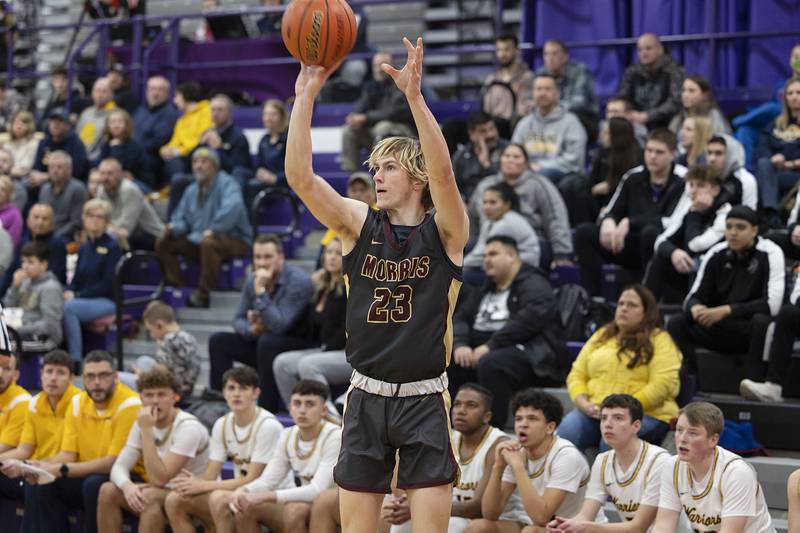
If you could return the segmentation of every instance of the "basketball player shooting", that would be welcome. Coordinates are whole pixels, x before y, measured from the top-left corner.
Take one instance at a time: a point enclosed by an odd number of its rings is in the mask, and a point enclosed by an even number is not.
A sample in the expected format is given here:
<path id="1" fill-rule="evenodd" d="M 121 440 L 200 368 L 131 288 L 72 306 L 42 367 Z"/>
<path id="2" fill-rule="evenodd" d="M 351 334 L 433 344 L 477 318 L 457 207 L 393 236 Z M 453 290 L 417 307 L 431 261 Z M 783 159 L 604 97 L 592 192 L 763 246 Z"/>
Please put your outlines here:
<path id="1" fill-rule="evenodd" d="M 468 237 L 468 219 L 457 188 L 446 143 L 420 89 L 423 61 L 423 39 L 418 38 L 415 46 L 404 37 L 408 61 L 400 71 L 385 63 L 381 66 L 407 98 L 420 138 L 393 137 L 379 141 L 370 154 L 369 165 L 374 174 L 378 212 L 361 202 L 340 196 L 312 167 L 311 122 L 314 101 L 328 77 L 336 68 L 302 65 L 295 87 L 296 97 L 289 126 L 285 170 L 289 184 L 318 220 L 342 236 L 345 278 L 348 293 L 347 316 L 347 359 L 354 369 L 343 422 L 342 449 L 333 475 L 340 488 L 340 505 L 343 533 L 375 532 L 383 494 L 388 493 L 398 453 L 397 487 L 407 490 L 414 532 L 447 532 L 452 488 L 458 469 L 450 442 L 446 369 L 452 350 L 452 315 L 461 283 L 462 253 Z"/>

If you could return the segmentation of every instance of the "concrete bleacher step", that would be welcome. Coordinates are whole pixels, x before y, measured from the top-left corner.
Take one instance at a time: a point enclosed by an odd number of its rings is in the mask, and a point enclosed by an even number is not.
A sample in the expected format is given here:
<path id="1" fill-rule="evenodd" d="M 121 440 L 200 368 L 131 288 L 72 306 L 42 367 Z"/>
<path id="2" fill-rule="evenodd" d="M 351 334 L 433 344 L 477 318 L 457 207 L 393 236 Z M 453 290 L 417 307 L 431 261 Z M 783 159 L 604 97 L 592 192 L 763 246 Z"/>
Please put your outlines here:
<path id="1" fill-rule="evenodd" d="M 779 510 L 788 510 L 788 504 L 786 487 L 788 477 L 792 472 L 800 467 L 800 460 L 783 457 L 752 457 L 745 460 L 755 468 L 760 483 L 764 492 L 764 495 L 770 509 Z"/>

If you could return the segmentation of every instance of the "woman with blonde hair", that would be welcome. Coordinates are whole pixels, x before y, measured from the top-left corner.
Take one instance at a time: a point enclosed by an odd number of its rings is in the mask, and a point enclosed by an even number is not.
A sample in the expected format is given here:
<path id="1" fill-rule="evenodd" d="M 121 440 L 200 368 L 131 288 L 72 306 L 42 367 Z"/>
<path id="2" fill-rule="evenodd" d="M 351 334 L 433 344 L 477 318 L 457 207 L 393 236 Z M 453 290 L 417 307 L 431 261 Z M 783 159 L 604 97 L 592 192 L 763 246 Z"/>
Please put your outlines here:
<path id="1" fill-rule="evenodd" d="M 288 122 L 288 112 L 283 102 L 276 99 L 269 99 L 264 103 L 262 111 L 262 121 L 266 131 L 259 143 L 255 177 L 251 178 L 246 185 L 245 195 L 246 207 L 250 209 L 252 201 L 259 192 L 268 186 L 281 185 L 286 185 L 286 179 L 284 169 Z"/>
<path id="2" fill-rule="evenodd" d="M 10 173 L 12 177 L 18 179 L 28 175 L 33 165 L 39 141 L 35 136 L 36 130 L 35 120 L 33 114 L 28 111 L 19 111 L 13 115 L 7 129 L 11 139 L 2 146 L 12 155 L 14 163 Z"/>
<path id="3" fill-rule="evenodd" d="M 64 293 L 65 300 L 63 322 L 66 345 L 73 360 L 80 361 L 83 355 L 81 324 L 112 314 L 116 308 L 113 299 L 113 283 L 116 265 L 122 254 L 122 250 L 116 240 L 107 232 L 111 220 L 112 206 L 106 200 L 94 198 L 85 203 L 82 212 L 82 221 L 86 239 L 78 251 L 78 258 L 73 277 Z"/>
<path id="4" fill-rule="evenodd" d="M 127 179 L 133 179 L 145 192 L 149 192 L 154 184 L 152 176 L 144 175 L 144 151 L 140 143 L 133 138 L 134 128 L 134 123 L 129 113 L 125 110 L 120 108 L 111 111 L 107 114 L 103 136 L 103 142 L 98 160 L 92 162 L 92 166 L 96 166 L 105 159 L 113 158 L 119 161 Z"/>
<path id="5" fill-rule="evenodd" d="M 646 441 L 660 445 L 669 430 L 670 420 L 678 415 L 677 397 L 680 386 L 679 378 L 682 356 L 669 334 L 660 327 L 661 320 L 655 296 L 645 287 L 637 284 L 625 287 L 619 298 L 613 321 L 598 330 L 586 343 L 575 361 L 567 378 L 567 389 L 576 408 L 567 415 L 558 428 L 558 434 L 582 450 L 600 445 L 601 452 L 609 448 L 601 438 L 599 407 L 605 397 L 612 393 L 629 394 L 641 401 L 645 414 L 639 436 Z"/>
<path id="6" fill-rule="evenodd" d="M 699 116 L 691 116 L 684 121 L 680 131 L 680 143 L 683 153 L 676 159 L 676 163 L 691 166 L 705 162 L 705 153 L 708 142 L 714 134 L 711 121 L 707 117 Z"/>
<path id="7" fill-rule="evenodd" d="M 21 213 L 19 207 L 13 202 L 15 189 L 12 180 L 8 176 L 0 175 L 0 223 L 5 230 L 9 233 L 15 248 L 19 245 L 22 235 L 24 225 Z"/>

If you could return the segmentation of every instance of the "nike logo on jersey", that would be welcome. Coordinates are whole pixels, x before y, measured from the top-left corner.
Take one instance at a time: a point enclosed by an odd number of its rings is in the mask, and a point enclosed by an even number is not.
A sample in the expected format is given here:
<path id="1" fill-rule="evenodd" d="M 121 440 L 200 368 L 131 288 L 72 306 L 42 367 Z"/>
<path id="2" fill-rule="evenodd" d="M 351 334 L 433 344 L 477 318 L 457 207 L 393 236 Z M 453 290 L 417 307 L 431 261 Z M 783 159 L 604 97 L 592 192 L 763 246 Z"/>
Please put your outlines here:
<path id="1" fill-rule="evenodd" d="M 374 239 L 371 240 L 371 245 L 382 245 L 383 243 Z"/>

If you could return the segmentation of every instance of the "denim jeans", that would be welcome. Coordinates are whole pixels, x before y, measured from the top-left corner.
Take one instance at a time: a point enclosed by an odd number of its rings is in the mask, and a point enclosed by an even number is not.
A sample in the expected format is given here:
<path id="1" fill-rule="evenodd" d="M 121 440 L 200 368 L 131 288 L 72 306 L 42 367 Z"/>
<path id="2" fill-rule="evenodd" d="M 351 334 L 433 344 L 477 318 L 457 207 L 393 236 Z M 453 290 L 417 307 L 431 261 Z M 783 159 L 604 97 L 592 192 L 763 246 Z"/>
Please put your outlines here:
<path id="1" fill-rule="evenodd" d="M 81 361 L 83 351 L 81 329 L 81 324 L 114 313 L 115 309 L 114 302 L 107 298 L 76 298 L 65 302 L 63 320 L 65 339 L 69 353 L 73 360 L 77 361 Z"/>
<path id="2" fill-rule="evenodd" d="M 557 435 L 570 441 L 581 451 L 597 446 L 601 452 L 606 451 L 610 448 L 601 438 L 599 420 L 592 418 L 575 408 L 565 416 L 557 429 Z M 645 415 L 642 420 L 642 425 L 638 435 L 641 439 L 660 446 L 669 429 L 668 424 L 655 418 Z"/>

